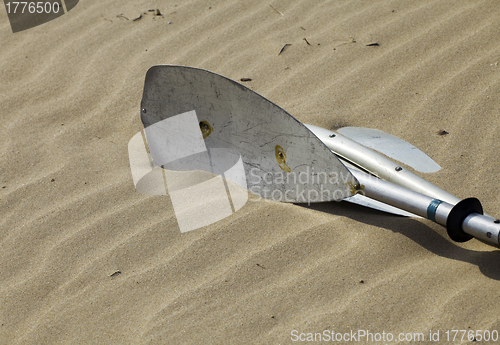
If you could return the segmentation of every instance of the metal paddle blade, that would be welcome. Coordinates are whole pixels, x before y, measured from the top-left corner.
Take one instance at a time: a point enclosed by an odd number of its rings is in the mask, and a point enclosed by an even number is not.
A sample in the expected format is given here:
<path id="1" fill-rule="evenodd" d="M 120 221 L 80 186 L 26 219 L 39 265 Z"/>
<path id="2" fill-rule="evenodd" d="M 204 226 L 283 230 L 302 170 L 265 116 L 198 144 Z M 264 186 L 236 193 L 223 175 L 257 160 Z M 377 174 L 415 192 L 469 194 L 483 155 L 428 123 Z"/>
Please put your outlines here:
<path id="1" fill-rule="evenodd" d="M 422 217 L 392 206 L 378 201 L 365 196 L 360 194 L 357 194 L 343 200 L 345 201 L 356 204 L 383 212 L 406 217 L 422 218 Z"/>
<path id="2" fill-rule="evenodd" d="M 387 156 L 405 164 L 421 172 L 427 173 L 436 172 L 442 168 L 430 157 L 413 145 L 395 136 L 376 129 L 357 127 L 345 127 L 339 129 L 338 132 L 347 137 L 367 147 L 382 153 Z"/>
<path id="3" fill-rule="evenodd" d="M 195 170 L 208 171 L 214 175 L 221 176 L 239 186 L 263 198 L 286 202 L 304 203 L 340 200 L 353 195 L 359 187 L 357 180 L 325 145 L 300 122 L 278 106 L 244 86 L 222 76 L 205 70 L 179 66 L 154 66 L 147 72 L 141 106 L 141 118 L 144 125 L 147 143 L 154 164 L 174 172 Z M 170 193 L 171 184 L 165 172 L 167 187 Z M 231 193 L 232 184 L 226 183 L 226 189 Z"/>

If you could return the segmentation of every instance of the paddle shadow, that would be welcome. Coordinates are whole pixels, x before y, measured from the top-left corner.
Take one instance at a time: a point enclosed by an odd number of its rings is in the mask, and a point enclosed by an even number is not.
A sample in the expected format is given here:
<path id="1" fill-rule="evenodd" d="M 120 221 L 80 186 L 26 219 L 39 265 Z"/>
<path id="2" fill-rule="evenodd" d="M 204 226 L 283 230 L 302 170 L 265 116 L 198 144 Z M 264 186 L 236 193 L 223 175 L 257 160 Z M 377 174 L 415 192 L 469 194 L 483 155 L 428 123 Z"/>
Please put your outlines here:
<path id="1" fill-rule="evenodd" d="M 447 239 L 448 236 L 444 227 L 440 227 L 440 229 L 434 229 L 422 222 L 413 218 L 394 215 L 346 202 L 321 202 L 323 203 L 303 204 L 296 204 L 299 206 L 339 216 L 343 216 L 362 223 L 390 230 L 403 235 L 435 254 L 447 258 L 470 263 L 476 265 L 485 276 L 495 280 L 500 280 L 500 268 L 497 263 L 500 261 L 500 250 L 492 248 L 489 252 L 472 250 L 460 247 Z"/>

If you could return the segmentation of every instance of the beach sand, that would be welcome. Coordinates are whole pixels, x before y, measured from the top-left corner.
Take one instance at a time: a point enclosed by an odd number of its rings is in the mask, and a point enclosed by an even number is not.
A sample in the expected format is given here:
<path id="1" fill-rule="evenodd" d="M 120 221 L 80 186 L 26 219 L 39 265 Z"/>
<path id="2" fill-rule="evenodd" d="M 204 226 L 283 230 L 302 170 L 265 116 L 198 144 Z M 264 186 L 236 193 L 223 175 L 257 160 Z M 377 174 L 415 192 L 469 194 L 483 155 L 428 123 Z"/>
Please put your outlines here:
<path id="1" fill-rule="evenodd" d="M 500 251 L 474 239 L 462 244 L 451 242 L 443 227 L 424 219 L 397 217 L 345 203 L 320 203 L 310 207 L 251 199 L 239 212 L 205 228 L 181 234 L 168 196 L 141 195 L 134 189 L 127 150 L 128 141 L 141 130 L 140 107 L 145 74 L 152 65 L 171 64 L 204 68 L 235 80 L 251 78 L 245 85 L 282 107 L 303 122 L 331 129 L 346 126 L 372 127 L 405 139 L 431 156 L 444 169 L 422 177 L 460 198 L 479 197 L 487 214 L 500 215 L 498 171 L 500 100 L 500 8 L 496 1 L 250 1 L 81 1 L 69 13 L 45 24 L 13 34 L 5 11 L 0 9 L 0 135 L 0 344 L 297 344 L 310 333 L 367 331 L 375 334 L 425 334 L 425 343 L 431 342 L 429 332 L 440 332 L 440 343 L 446 342 L 446 330 L 500 332 Z M 357 343 L 384 343 L 361 337 Z M 161 17 L 147 10 L 159 8 Z"/>

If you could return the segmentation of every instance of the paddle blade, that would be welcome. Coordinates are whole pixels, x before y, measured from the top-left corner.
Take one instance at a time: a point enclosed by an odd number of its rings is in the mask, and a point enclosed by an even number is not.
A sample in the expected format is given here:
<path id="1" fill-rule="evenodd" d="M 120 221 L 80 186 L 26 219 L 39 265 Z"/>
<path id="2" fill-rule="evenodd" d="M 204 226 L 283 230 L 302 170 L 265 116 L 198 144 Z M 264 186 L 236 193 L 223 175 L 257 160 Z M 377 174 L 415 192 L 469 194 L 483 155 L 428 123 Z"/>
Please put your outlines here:
<path id="1" fill-rule="evenodd" d="M 379 130 L 375 129 L 356 127 L 345 127 L 338 130 L 339 133 L 367 147 L 382 153 L 387 156 L 405 164 L 420 172 L 428 173 L 435 172 L 441 169 L 441 168 L 436 162 L 423 152 L 411 144 L 397 137 Z"/>
<path id="2" fill-rule="evenodd" d="M 422 217 L 392 206 L 364 196 L 361 194 L 357 194 L 343 200 L 345 201 L 384 212 L 392 214 L 407 217 L 423 218 Z"/>
<path id="3" fill-rule="evenodd" d="M 326 146 L 301 123 L 281 108 L 249 89 L 229 79 L 205 70 L 178 66 L 154 66 L 147 72 L 141 106 L 141 118 L 145 128 L 146 138 L 154 163 L 171 171 L 202 170 L 223 176 L 236 184 L 261 197 L 277 201 L 292 202 L 318 202 L 344 199 L 353 195 L 360 186 L 355 178 Z M 226 173 L 235 166 L 242 166 L 236 173 Z"/>

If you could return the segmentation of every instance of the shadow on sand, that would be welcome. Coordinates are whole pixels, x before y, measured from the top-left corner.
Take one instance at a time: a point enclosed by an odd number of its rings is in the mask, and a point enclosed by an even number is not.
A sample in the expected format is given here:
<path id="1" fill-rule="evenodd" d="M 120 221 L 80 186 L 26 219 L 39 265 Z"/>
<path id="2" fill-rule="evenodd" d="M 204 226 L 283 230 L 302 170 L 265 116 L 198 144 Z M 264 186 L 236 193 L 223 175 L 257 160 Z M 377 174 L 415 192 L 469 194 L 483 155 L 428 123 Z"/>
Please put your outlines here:
<path id="1" fill-rule="evenodd" d="M 416 219 L 394 215 L 346 202 L 322 202 L 324 203 L 302 204 L 296 204 L 299 206 L 335 215 L 346 217 L 362 223 L 387 229 L 405 236 L 426 249 L 437 255 L 451 259 L 470 263 L 476 265 L 484 275 L 492 279 L 500 280 L 500 267 L 498 263 L 500 260 L 500 250 L 490 246 L 491 251 L 476 251 L 463 248 L 457 245 L 449 239 L 445 228 L 433 223 L 435 226 L 431 227 L 425 222 Z M 470 241 L 477 241 L 475 238 Z"/>

